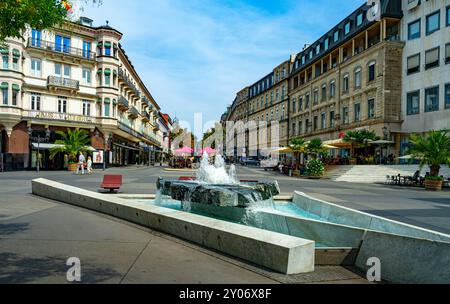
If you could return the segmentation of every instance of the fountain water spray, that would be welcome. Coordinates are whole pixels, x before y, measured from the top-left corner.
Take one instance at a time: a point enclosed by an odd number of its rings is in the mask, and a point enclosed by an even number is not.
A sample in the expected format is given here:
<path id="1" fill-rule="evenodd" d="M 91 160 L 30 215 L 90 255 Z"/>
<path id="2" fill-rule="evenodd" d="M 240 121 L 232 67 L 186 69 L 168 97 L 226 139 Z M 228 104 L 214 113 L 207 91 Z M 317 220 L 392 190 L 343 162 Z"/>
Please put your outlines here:
<path id="1" fill-rule="evenodd" d="M 202 157 L 199 170 L 196 172 L 197 181 L 201 183 L 208 184 L 221 184 L 234 185 L 239 183 L 236 177 L 236 170 L 233 164 L 228 173 L 226 170 L 225 161 L 221 155 L 216 155 L 214 164 L 211 165 L 209 155 L 205 152 Z"/>

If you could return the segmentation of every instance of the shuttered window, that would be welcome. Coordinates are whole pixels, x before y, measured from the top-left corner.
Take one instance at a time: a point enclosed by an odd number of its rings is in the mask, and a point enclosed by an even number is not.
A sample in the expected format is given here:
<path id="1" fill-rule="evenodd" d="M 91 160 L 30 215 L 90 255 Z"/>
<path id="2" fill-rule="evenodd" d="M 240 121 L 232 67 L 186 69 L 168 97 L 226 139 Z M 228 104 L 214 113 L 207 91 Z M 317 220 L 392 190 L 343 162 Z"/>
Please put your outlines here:
<path id="1" fill-rule="evenodd" d="M 407 58 L 407 73 L 410 74 L 415 73 L 420 71 L 420 54 L 417 54 Z"/>
<path id="2" fill-rule="evenodd" d="M 431 50 L 430 50 L 425 53 L 425 68 L 428 69 L 433 68 L 439 66 L 439 47 L 436 48 Z"/>

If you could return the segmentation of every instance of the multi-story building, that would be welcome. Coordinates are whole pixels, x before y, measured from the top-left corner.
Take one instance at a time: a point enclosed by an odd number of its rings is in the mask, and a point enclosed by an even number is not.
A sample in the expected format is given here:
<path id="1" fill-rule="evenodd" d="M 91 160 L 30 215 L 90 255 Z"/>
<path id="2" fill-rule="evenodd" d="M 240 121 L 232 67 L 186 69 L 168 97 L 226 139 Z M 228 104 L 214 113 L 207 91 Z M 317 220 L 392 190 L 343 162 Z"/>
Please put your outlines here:
<path id="1" fill-rule="evenodd" d="M 450 129 L 450 0 L 429 1 L 409 0 L 402 0 L 404 16 L 401 23 L 401 36 L 405 44 L 403 53 L 402 88 L 402 118 L 403 122 L 402 129 L 403 134 L 402 138 L 401 153 L 406 153 L 409 133 L 423 133 L 431 130 Z"/>
<path id="2" fill-rule="evenodd" d="M 399 142 L 401 131 L 401 83 L 402 68 L 401 61 L 404 44 L 400 40 L 400 21 L 402 17 L 401 2 L 385 0 L 381 1 L 379 17 L 369 21 L 368 16 L 377 15 L 375 10 L 367 5 L 360 7 L 312 44 L 306 47 L 296 57 L 290 77 L 290 138 L 301 137 L 308 140 L 318 137 L 325 141 L 337 144 L 345 132 L 364 128 L 375 131 L 379 136 Z"/>
<path id="3" fill-rule="evenodd" d="M 120 43 L 123 34 L 108 25 L 97 27 L 92 26 L 92 20 L 82 17 L 78 23 L 68 22 L 61 27 L 48 31 L 40 31 L 30 28 L 25 35 L 25 40 L 13 39 L 6 39 L 7 47 L 1 50 L 2 64 L 0 68 L 0 126 L 1 134 L 0 147 L 5 169 L 20 169 L 37 167 L 37 150 L 39 146 L 42 161 L 41 166 L 47 169 L 61 169 L 68 165 L 63 154 L 53 160 L 49 159 L 49 150 L 58 136 L 55 132 L 78 128 L 84 129 L 89 132 L 93 149 L 105 151 L 105 162 L 110 165 L 125 165 L 149 161 L 150 151 L 159 149 L 161 145 L 160 130 L 156 122 L 160 108 L 140 78 Z"/>
<path id="4" fill-rule="evenodd" d="M 286 61 L 274 68 L 271 73 L 250 86 L 249 92 L 248 109 L 248 120 L 256 123 L 258 127 L 258 132 L 257 139 L 250 139 L 249 144 L 249 151 L 255 153 L 259 156 L 267 156 L 268 152 L 274 147 L 284 146 L 288 144 L 289 123 L 289 82 L 288 80 L 290 68 L 290 61 Z M 263 127 L 259 128 L 261 126 L 260 122 L 264 122 Z"/>

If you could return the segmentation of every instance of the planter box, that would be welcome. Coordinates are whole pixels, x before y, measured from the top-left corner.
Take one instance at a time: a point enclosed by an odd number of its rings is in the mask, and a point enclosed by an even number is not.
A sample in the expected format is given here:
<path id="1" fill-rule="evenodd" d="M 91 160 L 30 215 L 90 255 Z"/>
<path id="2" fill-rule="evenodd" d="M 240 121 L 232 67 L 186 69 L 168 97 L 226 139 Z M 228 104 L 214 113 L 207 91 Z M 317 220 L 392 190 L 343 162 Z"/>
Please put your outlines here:
<path id="1" fill-rule="evenodd" d="M 68 171 L 73 172 L 75 172 L 77 169 L 78 164 L 69 164 L 68 167 Z"/>
<path id="2" fill-rule="evenodd" d="M 442 186 L 443 182 L 438 180 L 425 180 L 425 189 L 435 191 L 440 191 L 442 190 Z"/>

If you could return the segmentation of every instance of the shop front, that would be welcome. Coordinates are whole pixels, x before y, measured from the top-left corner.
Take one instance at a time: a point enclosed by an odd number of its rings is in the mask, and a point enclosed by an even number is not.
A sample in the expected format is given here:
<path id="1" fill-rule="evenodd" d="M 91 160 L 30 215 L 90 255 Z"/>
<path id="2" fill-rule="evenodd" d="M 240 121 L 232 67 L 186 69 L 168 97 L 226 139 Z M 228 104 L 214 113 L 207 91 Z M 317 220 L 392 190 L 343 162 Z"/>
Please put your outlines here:
<path id="1" fill-rule="evenodd" d="M 144 150 L 140 145 L 127 140 L 114 134 L 112 142 L 112 166 L 127 166 L 142 163 Z"/>

